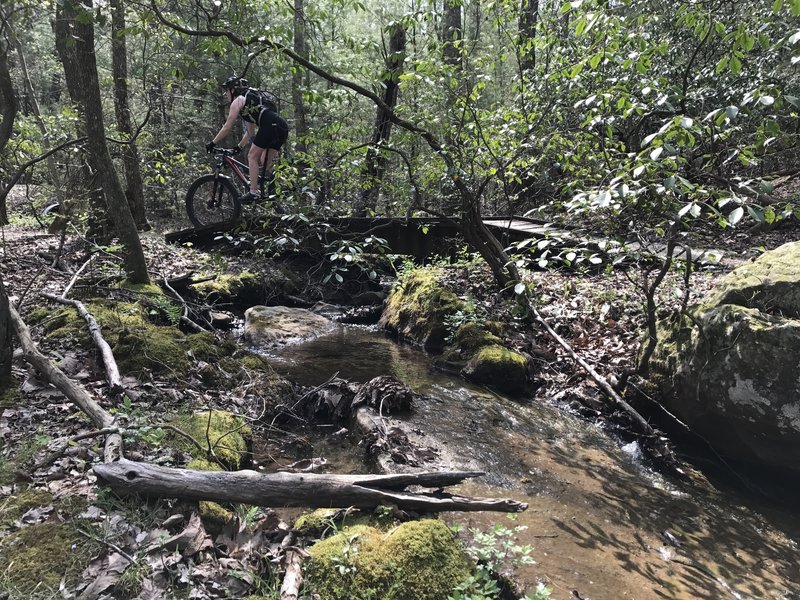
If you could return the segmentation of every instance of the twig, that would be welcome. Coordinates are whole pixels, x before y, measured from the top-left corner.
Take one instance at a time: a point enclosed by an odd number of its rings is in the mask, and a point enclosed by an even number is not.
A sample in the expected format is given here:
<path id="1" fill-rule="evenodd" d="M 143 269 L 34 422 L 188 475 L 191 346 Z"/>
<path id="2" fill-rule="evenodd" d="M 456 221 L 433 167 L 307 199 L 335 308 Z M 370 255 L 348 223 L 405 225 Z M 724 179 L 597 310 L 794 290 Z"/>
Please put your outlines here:
<path id="1" fill-rule="evenodd" d="M 110 346 L 103 336 L 100 326 L 92 314 L 88 312 L 84 305 L 79 301 L 57 296 L 47 293 L 43 293 L 42 296 L 57 303 L 73 306 L 85 320 L 88 325 L 90 333 L 95 344 L 100 351 L 103 362 L 105 366 L 106 378 L 110 387 L 110 392 L 113 398 L 117 398 L 125 392 L 117 364 Z"/>
<path id="2" fill-rule="evenodd" d="M 587 373 L 613 401 L 616 405 L 624 410 L 632 419 L 641 433 L 647 436 L 657 437 L 655 431 L 639 413 L 623 399 L 619 395 L 608 382 L 608 381 L 599 374 L 583 359 L 570 346 L 549 324 L 534 306 L 529 297 L 526 298 L 529 308 L 537 321 L 543 326 L 546 331 Z"/>
<path id="3" fill-rule="evenodd" d="M 202 332 L 207 332 L 209 331 L 188 317 L 188 306 L 186 302 L 182 297 L 170 284 L 165 274 L 163 274 L 164 285 L 172 292 L 181 303 L 183 307 L 183 313 L 180 320 L 185 323 L 195 330 Z"/>
<path id="4" fill-rule="evenodd" d="M 128 554 L 118 546 L 113 543 L 103 539 L 99 538 L 88 532 L 80 528 L 75 529 L 82 535 L 97 542 L 105 545 L 109 547 L 118 553 L 124 558 L 131 564 L 134 564 L 136 562 L 135 558 Z"/>
<path id="5" fill-rule="evenodd" d="M 74 274 L 72 278 L 61 294 L 61 298 L 66 298 L 74 285 L 77 281 L 80 274 L 94 259 L 96 256 L 96 254 L 92 254 Z"/>
<path id="6" fill-rule="evenodd" d="M 78 441 L 95 437 L 98 437 L 120 432 L 119 427 L 110 427 L 96 430 L 95 430 L 76 435 L 67 439 L 60 448 L 54 450 L 43 459 L 33 464 L 30 469 L 33 472 L 43 469 L 51 465 L 62 456 L 67 449 L 73 444 Z"/>

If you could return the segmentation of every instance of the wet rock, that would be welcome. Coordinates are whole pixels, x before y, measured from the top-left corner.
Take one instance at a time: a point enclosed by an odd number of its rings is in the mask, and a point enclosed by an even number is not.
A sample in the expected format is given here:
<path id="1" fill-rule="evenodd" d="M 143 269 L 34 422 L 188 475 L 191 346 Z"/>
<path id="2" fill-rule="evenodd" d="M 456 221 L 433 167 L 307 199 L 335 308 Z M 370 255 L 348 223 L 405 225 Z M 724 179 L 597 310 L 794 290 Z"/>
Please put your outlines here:
<path id="1" fill-rule="evenodd" d="M 277 346 L 309 340 L 333 330 L 336 326 L 330 319 L 306 309 L 278 306 L 274 307 L 260 306 L 254 306 L 245 311 L 244 339 L 251 343 L 262 346 Z"/>
<path id="2" fill-rule="evenodd" d="M 800 452 L 800 381 L 796 370 L 800 353 L 800 251 L 800 243 L 791 243 L 764 254 L 755 261 L 734 270 L 699 304 L 689 310 L 690 316 L 674 315 L 660 322 L 658 328 L 659 343 L 650 364 L 652 381 L 658 385 L 665 405 L 708 441 L 727 459 L 800 475 L 800 466 L 796 459 Z"/>

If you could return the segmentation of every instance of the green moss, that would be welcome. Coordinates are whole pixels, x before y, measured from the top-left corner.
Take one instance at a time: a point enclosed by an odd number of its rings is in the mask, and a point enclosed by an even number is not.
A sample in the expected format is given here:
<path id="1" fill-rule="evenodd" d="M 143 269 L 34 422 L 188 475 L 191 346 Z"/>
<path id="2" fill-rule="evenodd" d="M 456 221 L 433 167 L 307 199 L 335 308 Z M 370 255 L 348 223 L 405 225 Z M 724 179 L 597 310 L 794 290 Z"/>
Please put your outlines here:
<path id="1" fill-rule="evenodd" d="M 233 517 L 233 513 L 218 503 L 210 501 L 199 501 L 198 506 L 199 514 L 206 530 L 213 535 L 220 533 L 229 520 Z M 187 469 L 218 472 L 223 470 L 221 466 L 208 460 L 201 458 L 193 458 L 187 465 Z"/>
<path id="2" fill-rule="evenodd" d="M 395 285 L 390 294 L 380 324 L 388 329 L 397 333 L 403 337 L 420 344 L 428 350 L 437 351 L 443 347 L 447 332 L 444 322 L 444 317 L 463 308 L 464 302 L 452 292 L 443 288 L 439 281 L 439 270 L 435 268 L 415 269 Z"/>
<path id="3" fill-rule="evenodd" d="M 493 387 L 503 392 L 515 395 L 525 393 L 528 389 L 528 371 L 526 358 L 520 354 L 497 344 L 481 347 L 469 361 L 463 371 L 465 377 L 472 381 Z"/>
<path id="4" fill-rule="evenodd" d="M 7 378 L 0 378 L 0 408 L 6 408 L 15 406 L 21 404 L 23 400 L 23 397 L 16 381 L 12 376 Z"/>
<path id="5" fill-rule="evenodd" d="M 206 531 L 213 535 L 217 535 L 223 530 L 225 526 L 233 517 L 233 513 L 216 502 L 208 501 L 201 501 L 197 504 L 200 517 Z"/>
<path id="6" fill-rule="evenodd" d="M 205 332 L 190 334 L 187 338 L 188 349 L 196 359 L 206 361 L 215 361 L 233 354 L 237 349 L 237 345 L 231 340 L 227 338 L 217 338 L 213 334 Z"/>
<path id="7" fill-rule="evenodd" d="M 135 284 L 131 283 L 127 280 L 122 280 L 116 287 L 130 291 L 139 294 L 147 296 L 163 296 L 164 292 L 160 287 L 152 283 L 144 284 Z"/>
<path id="8" fill-rule="evenodd" d="M 212 411 L 179 416 L 170 423 L 191 436 L 204 448 L 210 447 L 213 451 L 213 455 L 227 468 L 231 470 L 238 470 L 248 454 L 252 433 L 250 428 L 243 419 L 225 411 L 216 410 Z M 193 458 L 208 460 L 212 458 L 211 452 L 202 452 L 188 440 L 173 432 L 169 432 L 167 438 L 168 442 L 174 446 L 189 453 Z"/>
<path id="9" fill-rule="evenodd" d="M 56 523 L 44 523 L 29 526 L 11 534 L 4 539 L 0 548 L 0 572 L 2 576 L 0 588 L 13 593 L 19 597 L 27 597 L 34 592 L 57 591 L 62 580 L 69 586 L 76 583 L 94 551 L 90 542 L 70 526 Z"/>
<path id="10" fill-rule="evenodd" d="M 263 287 L 263 283 L 259 275 L 247 271 L 237 274 L 222 274 L 212 280 L 199 283 L 194 286 L 195 290 L 201 295 L 213 301 L 231 302 L 236 301 L 244 303 L 260 297 Z"/>
<path id="11" fill-rule="evenodd" d="M 333 517 L 337 513 L 337 509 L 318 509 L 299 516 L 294 523 L 293 529 L 302 535 L 309 536 L 318 535 L 322 533 L 325 529 L 331 525 L 331 521 Z"/>
<path id="12" fill-rule="evenodd" d="M 0 527 L 6 527 L 11 525 L 22 517 L 28 510 L 38 507 L 45 507 L 52 503 L 54 497 L 49 492 L 36 488 L 29 487 L 14 494 L 5 499 L 0 505 Z"/>
<path id="13" fill-rule="evenodd" d="M 413 598 L 417 600 L 438 600 L 446 598 L 455 586 L 470 574 L 471 562 L 444 523 L 435 519 L 404 523 L 387 533 L 365 526 L 347 528 L 330 538 L 316 544 L 309 549 L 310 557 L 305 564 L 306 587 L 327 600 L 403 600 Z"/>

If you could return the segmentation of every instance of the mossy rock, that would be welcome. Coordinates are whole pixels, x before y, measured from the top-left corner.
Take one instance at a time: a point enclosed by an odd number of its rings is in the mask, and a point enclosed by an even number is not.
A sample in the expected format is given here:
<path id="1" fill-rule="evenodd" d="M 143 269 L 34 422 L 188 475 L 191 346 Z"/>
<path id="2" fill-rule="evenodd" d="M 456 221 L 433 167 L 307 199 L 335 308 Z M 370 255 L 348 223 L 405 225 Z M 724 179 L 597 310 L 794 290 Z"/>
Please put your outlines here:
<path id="1" fill-rule="evenodd" d="M 193 286 L 197 293 L 212 303 L 232 303 L 244 305 L 256 304 L 263 301 L 265 286 L 260 276 L 247 270 L 237 274 L 221 274 L 211 280 L 198 283 Z"/>
<path id="2" fill-rule="evenodd" d="M 228 522 L 232 519 L 233 513 L 220 504 L 212 501 L 198 501 L 198 511 L 204 526 L 207 531 L 213 535 L 220 533 Z M 224 470 L 221 466 L 213 462 L 202 458 L 194 458 L 187 464 L 186 469 L 216 472 Z"/>
<path id="3" fill-rule="evenodd" d="M 472 358 L 477 351 L 485 346 L 494 345 L 502 345 L 502 339 L 495 333 L 489 330 L 484 324 L 480 324 L 476 322 L 470 322 L 462 325 L 458 328 L 452 337 L 452 343 L 445 348 L 442 357 L 443 360 L 450 362 L 465 362 Z"/>
<path id="4" fill-rule="evenodd" d="M 522 395 L 530 390 L 530 385 L 527 360 L 523 355 L 497 344 L 481 347 L 470 359 L 462 372 L 465 378 L 474 382 L 492 387 L 502 392 L 513 395 Z"/>
<path id="5" fill-rule="evenodd" d="M 63 579 L 68 587 L 78 581 L 82 572 L 96 551 L 91 541 L 68 525 L 55 523 L 43 523 L 25 527 L 5 537 L 0 546 L 0 571 L 3 575 L 1 587 L 6 587 L 3 591 L 14 592 L 17 597 L 30 597 L 34 591 L 41 593 L 52 591 L 55 595 Z"/>
<path id="6" fill-rule="evenodd" d="M 456 312 L 464 307 L 464 302 L 452 292 L 443 288 L 439 281 L 440 271 L 434 268 L 416 269 L 397 282 L 391 292 L 380 320 L 379 325 L 399 335 L 404 339 L 420 345 L 428 351 L 442 351 L 448 332 L 445 323 L 445 317 Z"/>
<path id="7" fill-rule="evenodd" d="M 0 527 L 7 527 L 12 525 L 24 515 L 29 509 L 47 506 L 53 502 L 53 497 L 51 493 L 41 489 L 30 487 L 26 489 L 18 491 L 7 498 L 0 503 Z"/>
<path id="8" fill-rule="evenodd" d="M 725 276 L 703 300 L 703 304 L 710 307 L 731 304 L 757 309 L 761 312 L 791 318 L 800 318 L 800 242 L 791 242 L 764 253 L 755 260 L 738 267 Z"/>
<path id="9" fill-rule="evenodd" d="M 188 415 L 181 415 L 172 420 L 170 424 L 191 436 L 203 447 L 211 445 L 215 457 L 229 470 L 237 470 L 249 460 L 252 435 L 251 429 L 242 418 L 221 410 L 214 410 Z M 182 436 L 173 432 L 168 432 L 167 441 L 173 446 L 186 452 L 195 459 L 212 460 L 210 452 L 204 452 Z"/>
<path id="10" fill-rule="evenodd" d="M 332 519 L 337 513 L 338 509 L 322 508 L 300 515 L 296 520 L 293 526 L 293 530 L 302 535 L 307 536 L 313 536 L 320 535 L 326 528 L 331 527 Z"/>
<path id="11" fill-rule="evenodd" d="M 304 564 L 306 590 L 328 600 L 445 600 L 455 586 L 470 574 L 472 564 L 461 546 L 443 522 L 431 519 L 404 523 L 386 533 L 368 526 L 356 526 L 344 529 L 332 537 L 317 543 L 309 549 L 310 556 Z"/>
<path id="12" fill-rule="evenodd" d="M 197 361 L 215 362 L 235 352 L 237 348 L 234 342 L 216 338 L 210 333 L 183 334 L 177 327 L 152 324 L 147 317 L 147 309 L 138 303 L 97 301 L 85 303 L 86 309 L 94 316 L 101 328 L 103 336 L 112 348 L 120 370 L 124 374 L 138 375 L 146 371 L 163 375 L 173 374 L 183 376 L 191 364 L 189 354 Z M 90 348 L 93 344 L 86 323 L 73 307 L 66 307 L 45 313 L 38 312 L 37 316 L 47 336 L 55 338 L 74 338 L 82 347 Z"/>

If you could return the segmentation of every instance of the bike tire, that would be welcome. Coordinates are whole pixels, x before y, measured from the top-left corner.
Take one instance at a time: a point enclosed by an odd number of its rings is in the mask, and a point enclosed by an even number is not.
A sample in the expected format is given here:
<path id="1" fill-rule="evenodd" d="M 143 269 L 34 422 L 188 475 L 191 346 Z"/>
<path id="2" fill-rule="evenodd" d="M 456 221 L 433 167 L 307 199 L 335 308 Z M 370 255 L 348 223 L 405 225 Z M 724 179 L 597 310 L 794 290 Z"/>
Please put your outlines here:
<path id="1" fill-rule="evenodd" d="M 196 227 L 200 227 L 231 222 L 237 220 L 241 213 L 241 204 L 239 200 L 239 195 L 235 187 L 229 179 L 211 174 L 199 177 L 191 184 L 186 195 L 186 209 L 189 220 Z"/>

